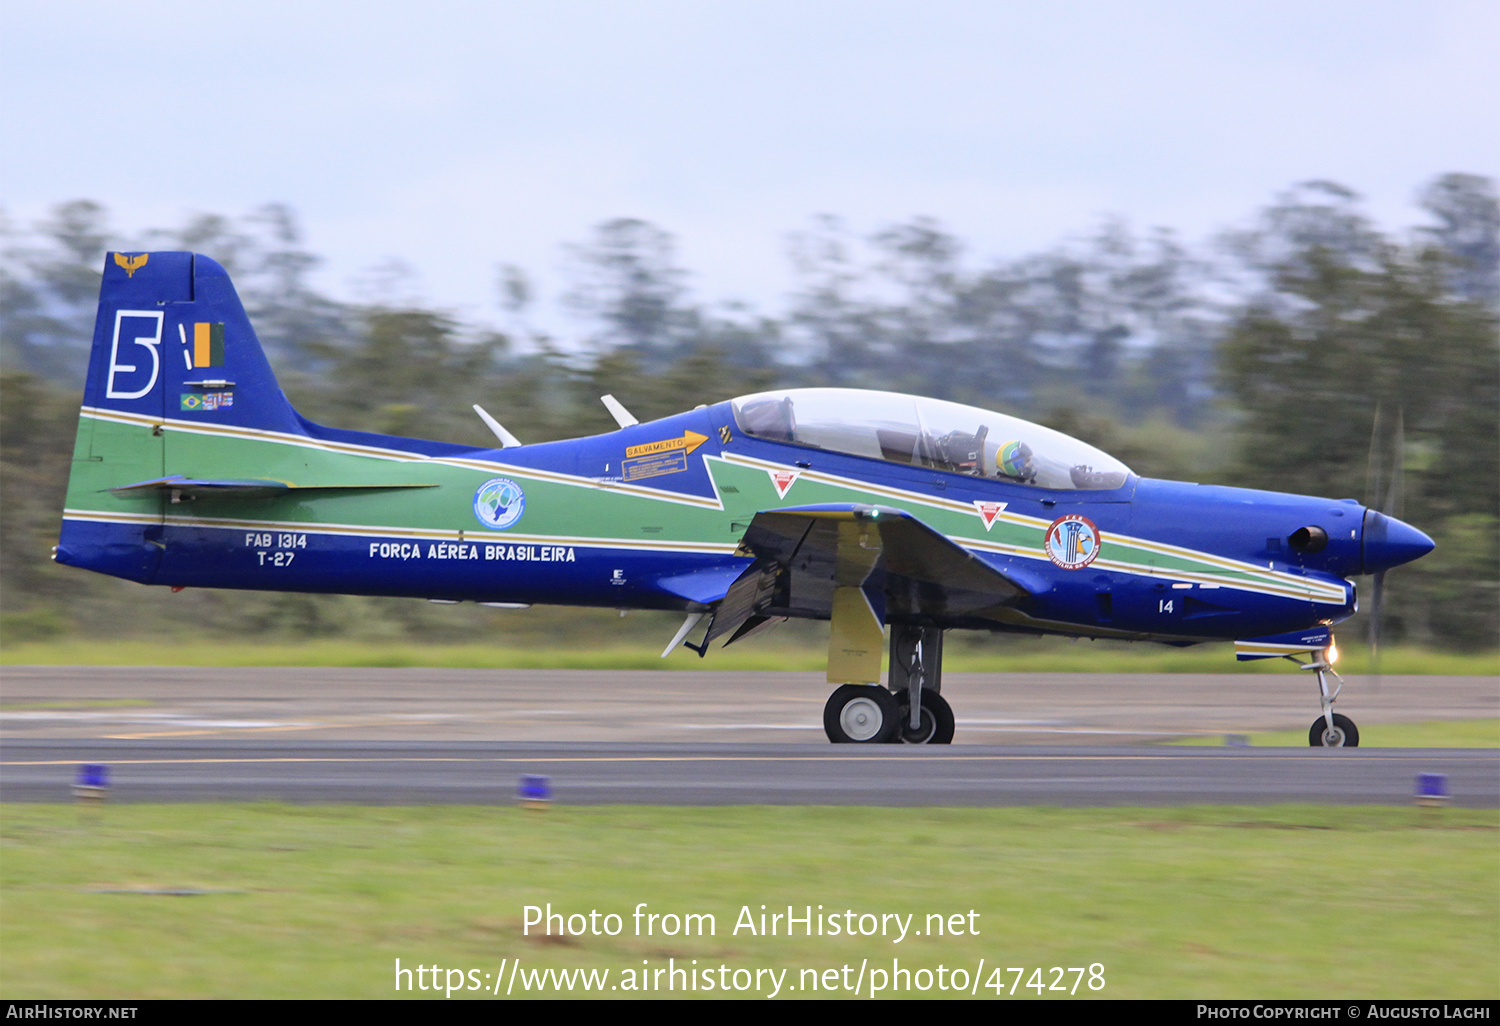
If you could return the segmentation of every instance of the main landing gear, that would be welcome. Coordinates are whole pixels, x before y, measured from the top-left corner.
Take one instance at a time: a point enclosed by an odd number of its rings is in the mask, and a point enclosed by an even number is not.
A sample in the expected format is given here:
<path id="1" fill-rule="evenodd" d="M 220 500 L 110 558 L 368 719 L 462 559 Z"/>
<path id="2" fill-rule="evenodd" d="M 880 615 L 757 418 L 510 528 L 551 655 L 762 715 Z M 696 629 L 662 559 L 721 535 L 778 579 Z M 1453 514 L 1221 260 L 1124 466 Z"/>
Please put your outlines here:
<path id="1" fill-rule="evenodd" d="M 1309 746 L 1314 747 L 1359 747 L 1359 732 L 1354 722 L 1344 715 L 1332 713 L 1332 707 L 1343 687 L 1344 681 L 1332 668 L 1329 658 L 1330 650 L 1324 649 L 1311 663 L 1299 664 L 1302 669 L 1314 671 L 1318 682 L 1322 715 L 1309 727 Z M 1338 686 L 1330 693 L 1325 674 L 1332 674 L 1338 681 Z"/>
<path id="2" fill-rule="evenodd" d="M 824 708 L 824 727 L 829 740 L 835 743 L 879 743 L 950 744 L 954 733 L 954 718 L 951 708 L 941 694 L 942 629 L 892 624 L 890 637 L 889 688 L 876 684 L 845 684 L 834 691 Z"/>

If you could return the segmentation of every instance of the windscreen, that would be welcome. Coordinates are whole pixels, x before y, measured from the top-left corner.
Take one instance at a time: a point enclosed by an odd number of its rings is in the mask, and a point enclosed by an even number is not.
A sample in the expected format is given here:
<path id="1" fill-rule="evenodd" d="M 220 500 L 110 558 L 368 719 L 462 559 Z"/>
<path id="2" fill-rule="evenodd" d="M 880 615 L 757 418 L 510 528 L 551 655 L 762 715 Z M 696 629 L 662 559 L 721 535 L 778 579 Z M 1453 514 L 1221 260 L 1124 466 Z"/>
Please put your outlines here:
<path id="1" fill-rule="evenodd" d="M 827 388 L 764 392 L 732 400 L 735 417 L 741 431 L 754 437 L 1055 490 L 1101 490 L 1123 487 L 1131 471 L 1124 464 L 1090 445 L 1048 428 L 1007 415 L 950 402 L 885 392 Z"/>

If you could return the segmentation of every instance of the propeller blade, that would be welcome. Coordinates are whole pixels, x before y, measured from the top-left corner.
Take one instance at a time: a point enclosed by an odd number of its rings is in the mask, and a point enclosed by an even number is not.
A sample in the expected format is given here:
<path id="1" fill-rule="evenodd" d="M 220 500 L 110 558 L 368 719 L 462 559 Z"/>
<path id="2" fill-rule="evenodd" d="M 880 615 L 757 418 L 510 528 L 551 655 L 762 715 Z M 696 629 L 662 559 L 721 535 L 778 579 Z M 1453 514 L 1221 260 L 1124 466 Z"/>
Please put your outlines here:
<path id="1" fill-rule="evenodd" d="M 1398 408 L 1391 467 L 1388 483 L 1387 493 L 1381 511 L 1387 515 L 1400 520 L 1403 510 L 1403 496 L 1402 492 L 1404 453 L 1404 411 Z"/>
<path id="2" fill-rule="evenodd" d="M 1367 489 L 1365 506 L 1398 520 L 1403 508 L 1404 409 L 1399 406 L 1393 432 L 1388 473 L 1381 451 L 1384 421 L 1382 404 L 1377 403 L 1373 422 L 1367 464 Z M 1385 571 L 1380 569 L 1374 575 L 1367 625 L 1373 684 L 1378 691 L 1380 676 L 1380 652 L 1383 639 L 1383 618 Z M 1386 525 L 1382 522 L 1378 526 L 1383 529 Z"/>
<path id="3" fill-rule="evenodd" d="M 1382 462 L 1378 456 L 1382 415 L 1382 406 L 1378 402 L 1373 420 L 1367 459 L 1366 491 L 1364 505 L 1368 508 L 1377 508 L 1380 499 L 1382 480 Z"/>
<path id="4" fill-rule="evenodd" d="M 1368 625 L 1368 640 L 1371 662 L 1371 673 L 1375 680 L 1377 688 L 1380 674 L 1380 651 L 1383 622 L 1382 612 L 1385 571 L 1379 571 L 1374 576 Z"/>

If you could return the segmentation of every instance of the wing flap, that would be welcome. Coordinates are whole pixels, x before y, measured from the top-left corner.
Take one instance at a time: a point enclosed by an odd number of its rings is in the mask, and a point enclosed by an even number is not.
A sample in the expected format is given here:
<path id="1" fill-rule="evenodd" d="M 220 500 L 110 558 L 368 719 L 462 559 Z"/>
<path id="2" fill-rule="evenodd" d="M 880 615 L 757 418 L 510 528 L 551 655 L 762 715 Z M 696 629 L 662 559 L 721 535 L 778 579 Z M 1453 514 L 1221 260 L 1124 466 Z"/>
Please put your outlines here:
<path id="1" fill-rule="evenodd" d="M 882 591 L 886 598 L 886 617 L 929 618 L 937 621 L 1017 602 L 1032 592 L 1025 582 L 999 571 L 904 510 L 860 504 L 835 504 L 764 511 L 755 515 L 741 542 L 740 553 L 756 560 L 731 587 L 711 630 L 714 636 L 736 629 L 753 615 L 831 616 L 836 587 L 855 582 L 843 580 L 851 565 L 868 567 L 863 587 Z"/>
<path id="2" fill-rule="evenodd" d="M 778 574 L 776 564 L 758 559 L 745 569 L 729 588 L 718 608 L 703 642 L 705 646 L 718 637 L 737 629 L 758 614 L 758 610 L 770 607 L 777 584 Z"/>

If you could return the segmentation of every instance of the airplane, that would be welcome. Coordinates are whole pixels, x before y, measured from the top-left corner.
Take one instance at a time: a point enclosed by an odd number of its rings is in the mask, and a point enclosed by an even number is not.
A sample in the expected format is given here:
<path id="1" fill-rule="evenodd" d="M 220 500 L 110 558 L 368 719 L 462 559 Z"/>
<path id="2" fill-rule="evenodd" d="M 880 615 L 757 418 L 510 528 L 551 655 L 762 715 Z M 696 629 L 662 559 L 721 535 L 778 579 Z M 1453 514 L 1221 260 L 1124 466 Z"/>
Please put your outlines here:
<path id="1" fill-rule="evenodd" d="M 210 257 L 182 252 L 108 253 L 56 561 L 149 585 L 399 596 L 511 606 L 546 604 L 677 611 L 686 617 L 663 653 L 734 643 L 793 617 L 830 621 L 824 730 L 832 743 L 951 743 L 955 717 L 941 690 L 944 631 L 960 629 L 1190 644 L 1232 640 L 1238 659 L 1288 658 L 1316 674 L 1321 711 L 1308 732 L 1312 747 L 1357 747 L 1358 727 L 1334 711 L 1333 627 L 1357 610 L 1353 576 L 1383 573 L 1432 551 L 1433 541 L 1416 528 L 1358 502 L 1144 478 L 1094 446 L 1014 416 L 941 400 L 836 387 L 768 390 L 641 424 L 613 396 L 602 397 L 619 429 L 592 437 L 524 445 L 480 406 L 474 408 L 500 442 L 494 449 L 325 427 L 300 417 L 281 391 L 226 271 Z"/>

